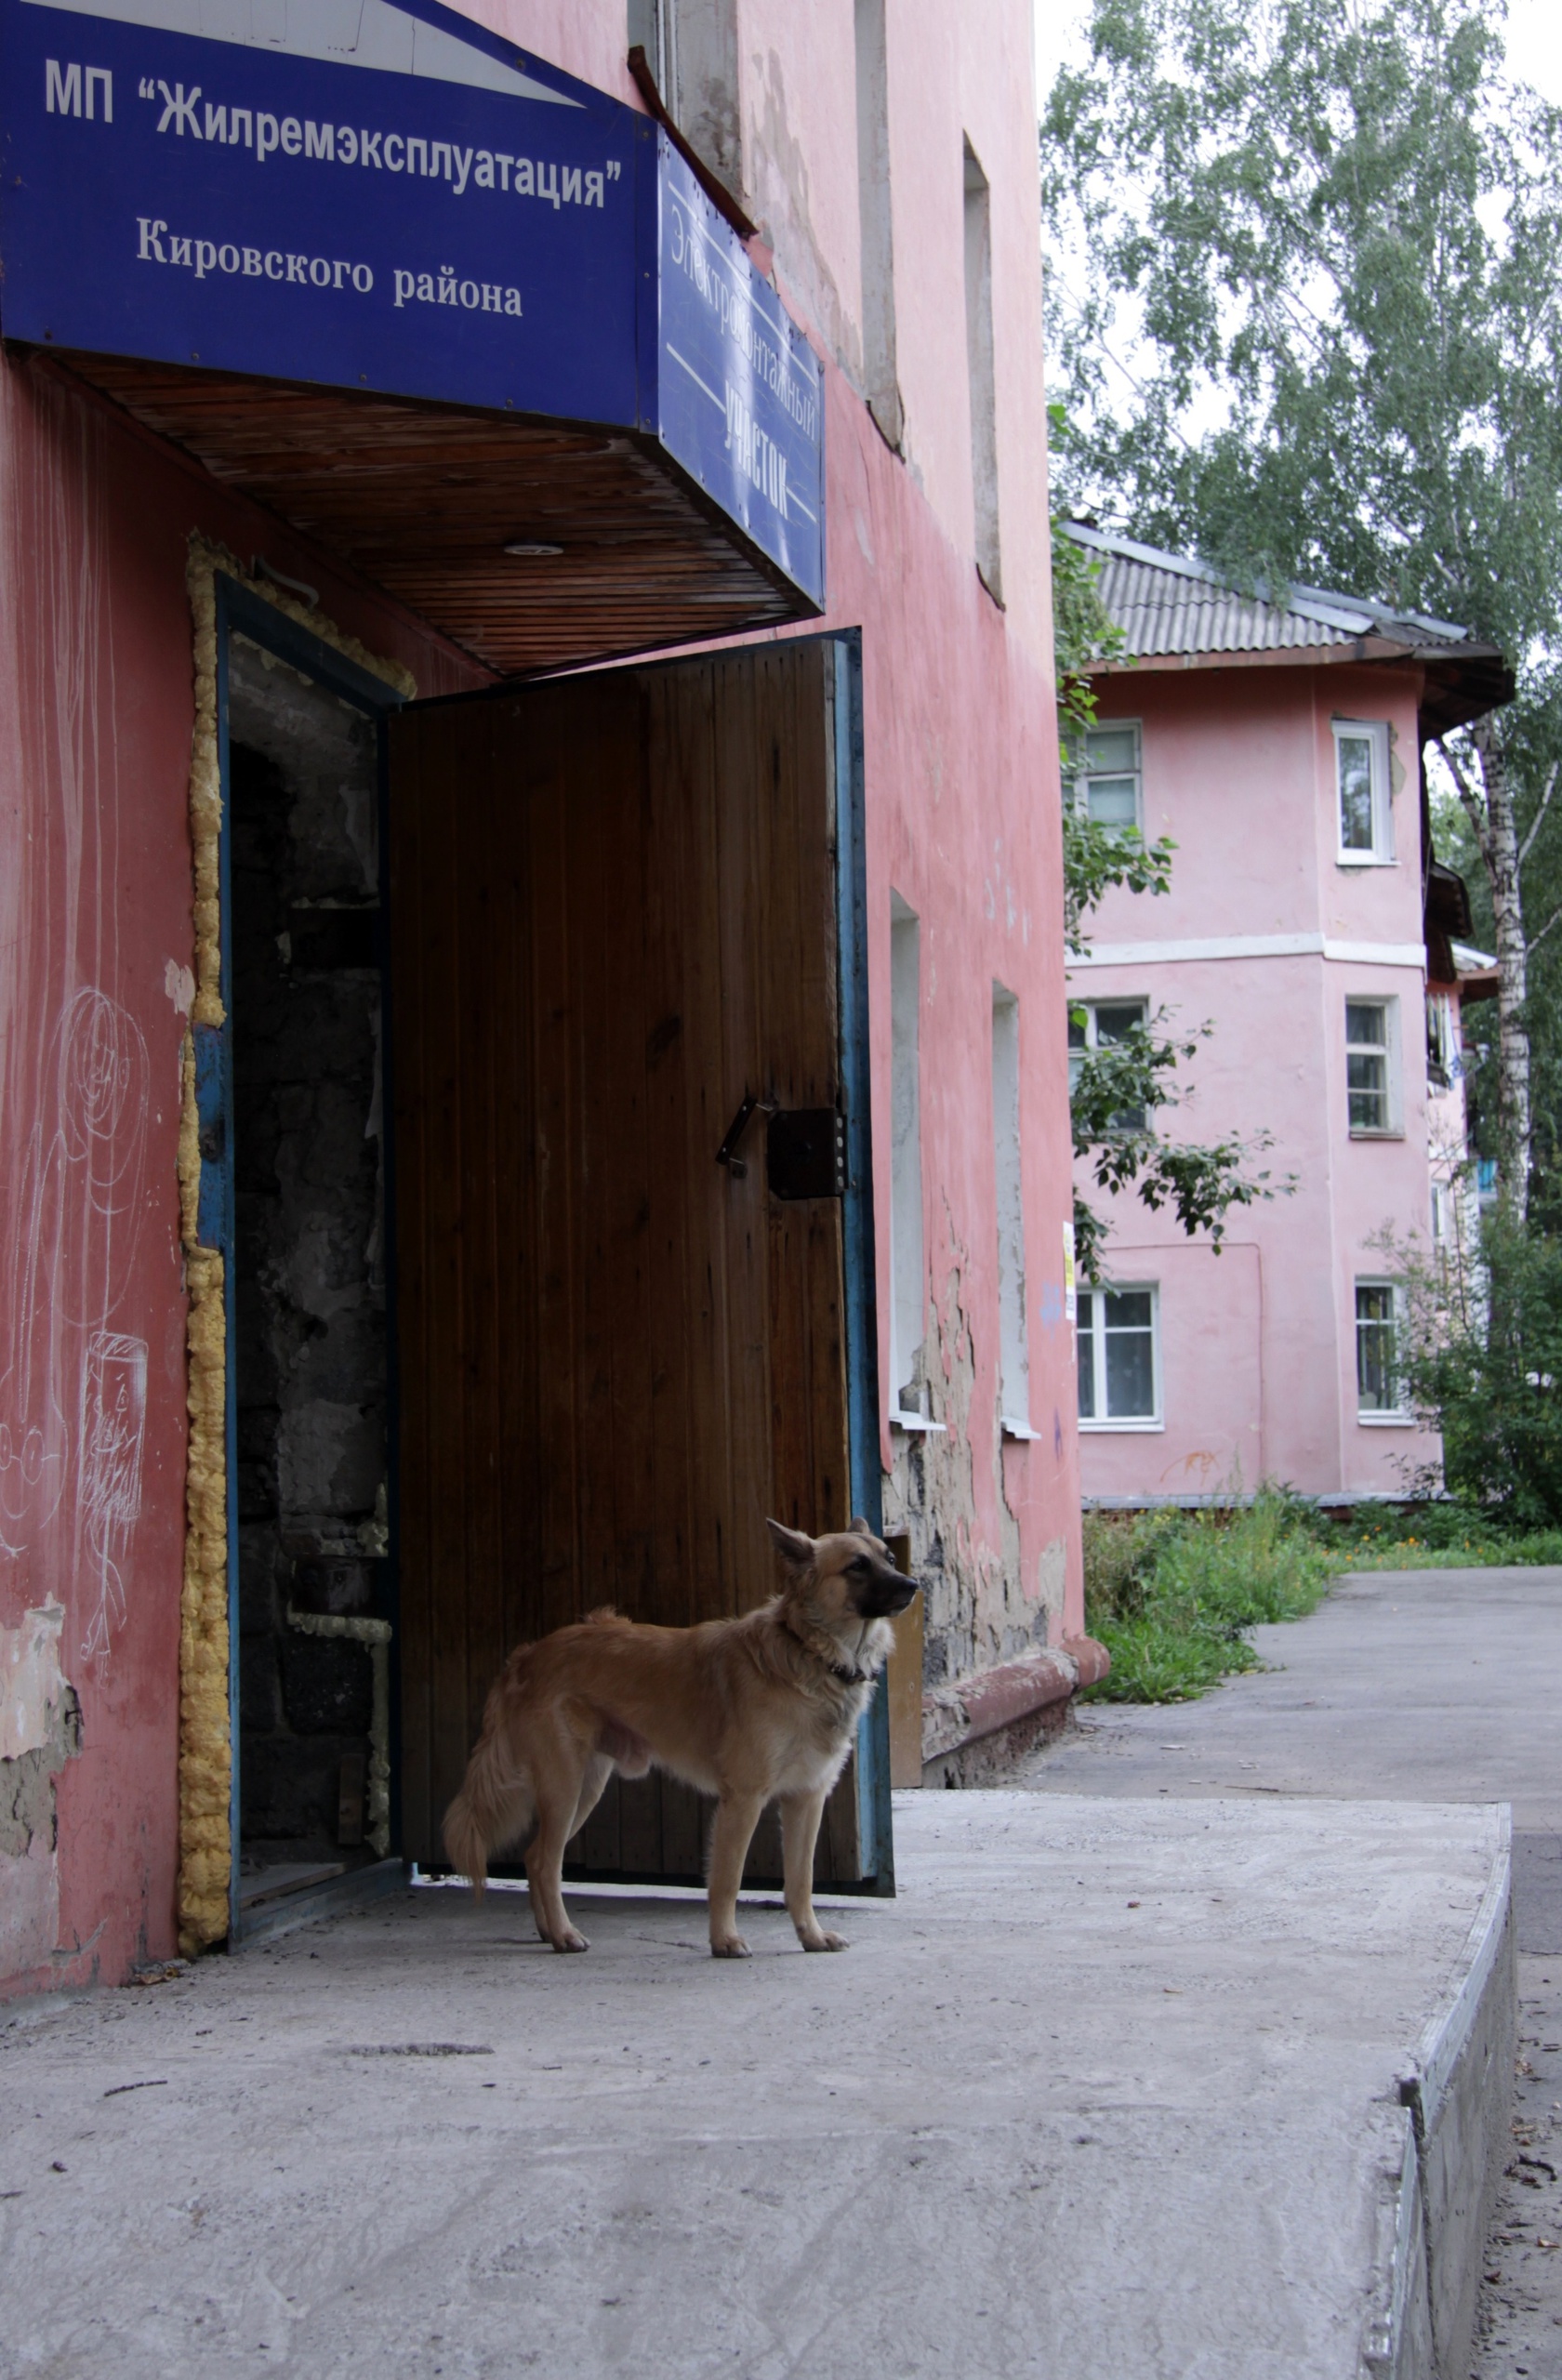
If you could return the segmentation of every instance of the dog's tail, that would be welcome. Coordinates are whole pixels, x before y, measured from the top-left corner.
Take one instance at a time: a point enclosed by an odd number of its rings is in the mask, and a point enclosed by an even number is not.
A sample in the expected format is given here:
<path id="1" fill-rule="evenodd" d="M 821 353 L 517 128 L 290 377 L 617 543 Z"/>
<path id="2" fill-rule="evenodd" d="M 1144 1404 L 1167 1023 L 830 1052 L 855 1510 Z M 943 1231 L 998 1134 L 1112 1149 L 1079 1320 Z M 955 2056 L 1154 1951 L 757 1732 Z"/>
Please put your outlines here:
<path id="1" fill-rule="evenodd" d="M 525 1834 L 535 1815 L 535 1799 L 530 1777 L 510 1751 L 504 1722 L 506 1716 L 496 1689 L 485 1716 L 482 1734 L 470 1760 L 463 1783 L 445 1812 L 443 1830 L 444 1848 L 453 1868 L 470 1881 L 475 1898 L 481 1899 L 486 1884 L 488 1857 Z"/>

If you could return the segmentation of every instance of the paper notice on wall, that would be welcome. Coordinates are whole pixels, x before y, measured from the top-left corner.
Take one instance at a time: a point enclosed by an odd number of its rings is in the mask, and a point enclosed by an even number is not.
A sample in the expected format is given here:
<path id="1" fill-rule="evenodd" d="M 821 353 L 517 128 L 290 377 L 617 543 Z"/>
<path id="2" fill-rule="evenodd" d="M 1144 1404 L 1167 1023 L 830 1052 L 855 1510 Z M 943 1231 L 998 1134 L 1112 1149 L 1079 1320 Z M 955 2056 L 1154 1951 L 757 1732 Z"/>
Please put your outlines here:
<path id="1" fill-rule="evenodd" d="M 1064 1291 L 1065 1317 L 1070 1323 L 1077 1323 L 1078 1312 L 1075 1230 L 1072 1221 L 1066 1221 L 1063 1225 Z"/>

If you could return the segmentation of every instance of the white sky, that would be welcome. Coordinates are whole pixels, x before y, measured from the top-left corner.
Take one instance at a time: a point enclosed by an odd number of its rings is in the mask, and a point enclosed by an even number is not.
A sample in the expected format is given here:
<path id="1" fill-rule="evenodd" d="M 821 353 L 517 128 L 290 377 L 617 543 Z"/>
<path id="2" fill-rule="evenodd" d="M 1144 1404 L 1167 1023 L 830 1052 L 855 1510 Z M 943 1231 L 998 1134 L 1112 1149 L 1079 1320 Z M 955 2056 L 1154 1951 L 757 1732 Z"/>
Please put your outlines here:
<path id="1" fill-rule="evenodd" d="M 1510 71 L 1519 78 L 1531 84 L 1549 100 L 1562 105 L 1562 11 L 1554 0 L 1509 0 L 1507 49 Z M 1085 0 L 1035 0 L 1038 97 L 1039 106 L 1044 100 L 1059 64 L 1071 56 L 1078 32 L 1086 16 Z"/>

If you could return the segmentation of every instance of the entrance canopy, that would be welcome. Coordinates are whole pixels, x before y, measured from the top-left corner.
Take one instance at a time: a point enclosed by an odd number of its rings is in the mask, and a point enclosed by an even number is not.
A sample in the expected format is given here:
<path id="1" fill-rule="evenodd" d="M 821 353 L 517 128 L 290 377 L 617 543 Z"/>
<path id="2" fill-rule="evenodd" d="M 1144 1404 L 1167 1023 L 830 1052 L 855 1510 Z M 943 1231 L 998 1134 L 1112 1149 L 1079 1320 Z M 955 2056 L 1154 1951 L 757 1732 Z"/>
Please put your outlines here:
<path id="1" fill-rule="evenodd" d="M 312 0 L 307 8 L 217 0 L 0 0 L 0 334 L 53 350 L 140 419 L 364 570 L 496 668 L 508 673 L 816 615 L 824 605 L 823 396 L 819 361 L 670 142 L 651 120 L 428 0 Z"/>

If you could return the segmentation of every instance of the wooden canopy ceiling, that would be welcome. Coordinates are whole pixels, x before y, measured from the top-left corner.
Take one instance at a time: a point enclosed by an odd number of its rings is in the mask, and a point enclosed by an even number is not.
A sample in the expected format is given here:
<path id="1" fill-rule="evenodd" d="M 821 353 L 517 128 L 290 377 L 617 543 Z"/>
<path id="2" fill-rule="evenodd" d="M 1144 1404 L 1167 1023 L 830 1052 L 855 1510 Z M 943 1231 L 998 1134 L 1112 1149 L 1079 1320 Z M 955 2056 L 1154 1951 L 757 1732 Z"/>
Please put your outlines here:
<path id="1" fill-rule="evenodd" d="M 646 436 L 74 352 L 60 359 L 150 430 L 187 449 L 222 483 L 240 489 L 356 568 L 501 676 L 526 674 L 810 617 L 813 607 Z M 560 546 L 559 555 L 507 555 L 512 543 Z"/>

